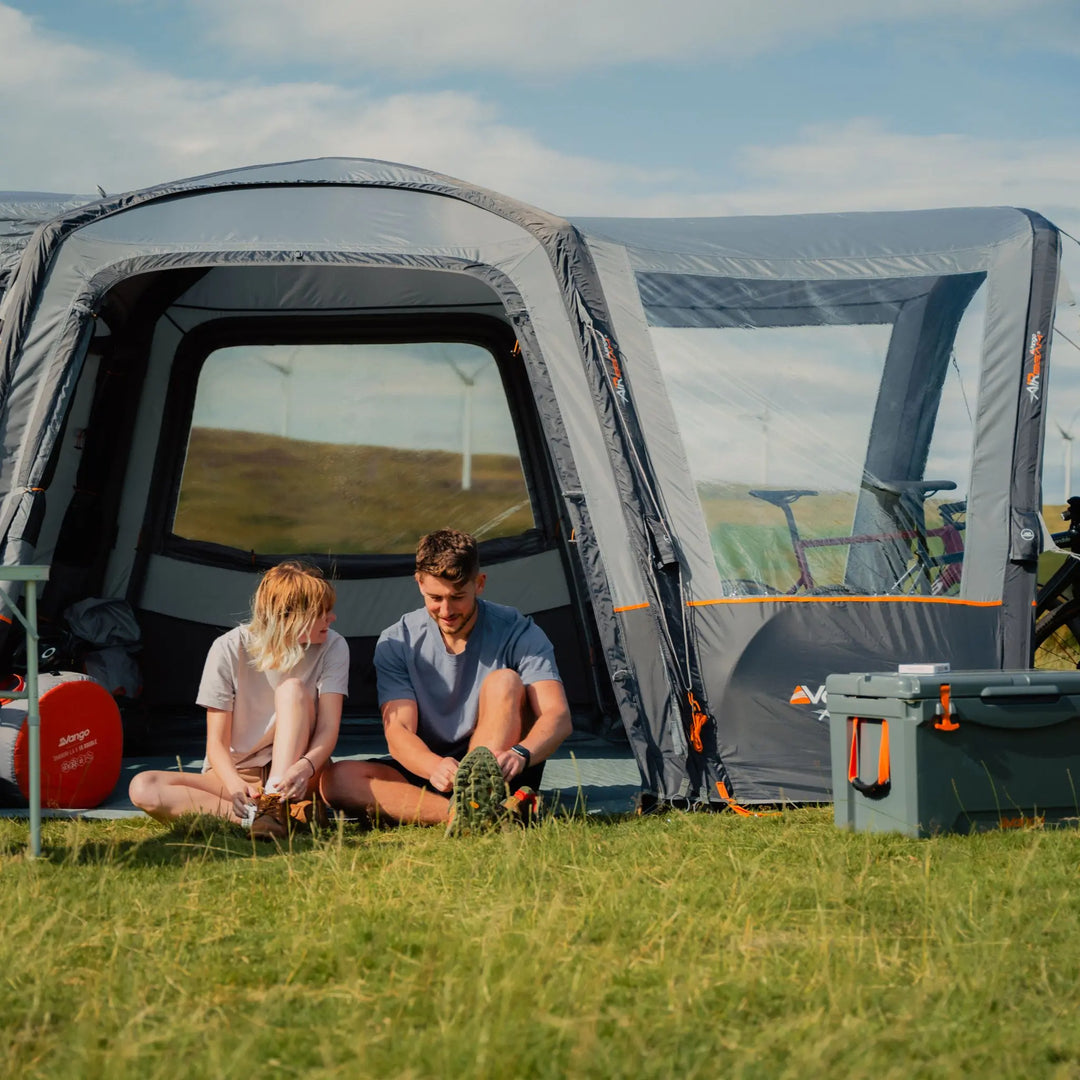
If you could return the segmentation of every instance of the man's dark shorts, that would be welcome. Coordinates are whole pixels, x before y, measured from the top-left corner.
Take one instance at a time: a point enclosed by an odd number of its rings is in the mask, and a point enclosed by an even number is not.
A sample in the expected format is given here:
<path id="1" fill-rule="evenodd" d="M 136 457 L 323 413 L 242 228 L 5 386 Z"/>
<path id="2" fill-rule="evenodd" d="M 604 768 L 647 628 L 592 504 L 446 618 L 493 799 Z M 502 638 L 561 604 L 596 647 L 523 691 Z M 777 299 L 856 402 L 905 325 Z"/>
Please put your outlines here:
<path id="1" fill-rule="evenodd" d="M 410 785 L 448 797 L 449 792 L 441 792 L 432 786 L 428 779 L 411 772 L 389 755 L 372 760 L 377 764 L 389 766 L 399 772 Z M 528 786 L 538 792 L 542 779 L 544 762 L 529 766 L 516 776 L 511 784 L 512 791 Z M 468 750 L 467 740 L 442 750 L 432 749 L 442 757 L 451 757 L 460 761 Z"/>

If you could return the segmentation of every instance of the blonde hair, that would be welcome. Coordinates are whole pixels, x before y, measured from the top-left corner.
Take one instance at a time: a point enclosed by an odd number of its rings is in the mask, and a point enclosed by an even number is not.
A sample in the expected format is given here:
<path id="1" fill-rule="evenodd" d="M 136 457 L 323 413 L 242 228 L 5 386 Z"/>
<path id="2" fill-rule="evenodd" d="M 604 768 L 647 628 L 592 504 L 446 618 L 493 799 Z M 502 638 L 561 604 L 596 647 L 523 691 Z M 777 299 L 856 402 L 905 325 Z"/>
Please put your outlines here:
<path id="1" fill-rule="evenodd" d="M 286 561 L 272 568 L 264 574 L 253 598 L 251 620 L 247 627 L 249 638 L 246 647 L 253 667 L 260 672 L 270 670 L 289 671 L 301 661 L 307 646 L 300 639 L 310 632 L 316 622 L 333 608 L 336 598 L 335 590 L 317 567 L 296 561 Z"/>

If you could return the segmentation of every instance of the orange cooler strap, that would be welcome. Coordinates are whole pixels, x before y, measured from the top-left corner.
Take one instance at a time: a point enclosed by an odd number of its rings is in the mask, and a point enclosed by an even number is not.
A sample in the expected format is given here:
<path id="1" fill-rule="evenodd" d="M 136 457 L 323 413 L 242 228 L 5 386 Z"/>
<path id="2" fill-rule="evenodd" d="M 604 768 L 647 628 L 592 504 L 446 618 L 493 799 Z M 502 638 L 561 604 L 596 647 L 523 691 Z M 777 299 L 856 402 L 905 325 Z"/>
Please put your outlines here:
<path id="1" fill-rule="evenodd" d="M 879 747 L 877 777 L 876 781 L 868 784 L 859 779 L 858 735 L 860 718 L 852 716 L 852 733 L 849 758 L 848 780 L 857 791 L 869 798 L 882 798 L 889 794 L 891 787 L 890 760 L 887 720 L 880 720 L 881 734 Z"/>

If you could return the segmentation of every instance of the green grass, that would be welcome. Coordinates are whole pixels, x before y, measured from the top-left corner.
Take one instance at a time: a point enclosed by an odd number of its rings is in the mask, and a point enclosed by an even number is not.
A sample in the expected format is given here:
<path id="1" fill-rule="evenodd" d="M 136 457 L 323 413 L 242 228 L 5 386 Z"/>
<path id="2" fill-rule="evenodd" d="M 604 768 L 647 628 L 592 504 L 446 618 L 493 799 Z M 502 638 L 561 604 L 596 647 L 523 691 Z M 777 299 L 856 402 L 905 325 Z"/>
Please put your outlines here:
<path id="1" fill-rule="evenodd" d="M 25 859 L 26 822 L 0 820 L 0 894 L 7 921 L 0 942 L 0 1075 L 7 1077 L 779 1077 L 1080 1076 L 1080 1028 L 1074 994 L 1080 975 L 1080 906 L 1076 899 L 1080 835 L 1075 830 L 1000 832 L 920 841 L 837 831 L 828 809 L 803 809 L 768 818 L 673 814 L 641 819 L 559 818 L 527 832 L 446 840 L 439 830 L 346 831 L 281 852 L 204 821 L 168 830 L 147 821 L 45 823 L 43 860 Z"/>

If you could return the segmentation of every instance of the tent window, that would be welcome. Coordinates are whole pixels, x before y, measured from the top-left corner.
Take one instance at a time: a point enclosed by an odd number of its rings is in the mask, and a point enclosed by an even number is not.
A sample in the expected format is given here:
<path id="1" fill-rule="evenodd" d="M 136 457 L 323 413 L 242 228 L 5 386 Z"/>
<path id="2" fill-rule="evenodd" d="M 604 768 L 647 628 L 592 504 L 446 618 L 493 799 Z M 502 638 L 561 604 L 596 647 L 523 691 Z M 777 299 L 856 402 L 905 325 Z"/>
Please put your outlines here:
<path id="1" fill-rule="evenodd" d="M 536 525 L 507 397 L 494 353 L 484 346 L 458 342 L 367 342 L 346 344 L 244 344 L 215 349 L 206 356 L 200 372 L 171 532 L 178 537 L 263 554 L 401 554 L 413 551 L 420 534 L 449 524 L 488 540 L 518 535 Z"/>
<path id="2" fill-rule="evenodd" d="M 962 581 L 966 498 L 971 465 L 984 310 L 982 275 L 857 282 L 776 282 L 642 275 L 639 280 L 656 348 L 727 595 L 958 593 Z"/>

